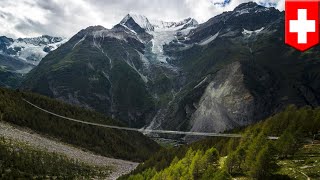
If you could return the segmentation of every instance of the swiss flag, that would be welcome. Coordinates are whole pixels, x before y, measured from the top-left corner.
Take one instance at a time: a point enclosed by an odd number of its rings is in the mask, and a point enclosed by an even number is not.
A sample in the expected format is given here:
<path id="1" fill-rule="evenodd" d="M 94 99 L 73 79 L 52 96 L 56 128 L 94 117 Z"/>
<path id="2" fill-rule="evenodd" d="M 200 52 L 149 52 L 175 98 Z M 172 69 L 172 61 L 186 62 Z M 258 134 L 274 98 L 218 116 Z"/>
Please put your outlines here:
<path id="1" fill-rule="evenodd" d="M 319 0 L 286 0 L 285 9 L 285 43 L 301 51 L 304 51 L 318 44 L 319 42 Z"/>

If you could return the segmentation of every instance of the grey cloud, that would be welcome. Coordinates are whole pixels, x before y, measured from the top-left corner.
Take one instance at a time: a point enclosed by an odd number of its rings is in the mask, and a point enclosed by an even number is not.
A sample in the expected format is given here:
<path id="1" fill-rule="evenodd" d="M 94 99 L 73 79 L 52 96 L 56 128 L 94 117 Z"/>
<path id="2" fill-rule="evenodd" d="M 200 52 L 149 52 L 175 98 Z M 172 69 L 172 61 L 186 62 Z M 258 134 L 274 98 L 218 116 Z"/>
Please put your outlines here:
<path id="1" fill-rule="evenodd" d="M 0 10 L 0 14 L 2 18 L 6 19 L 8 21 L 15 19 L 14 15 L 10 13 L 4 12 Z"/>
<path id="2" fill-rule="evenodd" d="M 202 22 L 226 10 L 232 10 L 236 5 L 250 0 L 232 0 L 229 4 L 224 7 L 214 5 L 215 2 L 224 2 L 224 0 L 76 0 L 78 1 L 70 0 L 1 0 L 0 7 L 0 23 L 5 24 L 6 29 L 0 30 L 0 35 L 28 36 L 32 36 L 46 34 L 50 35 L 70 37 L 78 31 L 91 25 L 101 25 L 110 28 L 121 20 L 127 13 L 136 13 L 145 15 L 149 18 L 154 19 L 158 19 L 170 21 L 175 20 L 180 20 L 187 17 L 193 17 Z M 272 3 L 278 7 L 282 7 L 283 0 L 253 0 L 257 2 Z M 281 2 L 280 6 L 277 2 Z"/>
<path id="3" fill-rule="evenodd" d="M 34 21 L 31 19 L 27 19 L 23 21 L 20 21 L 15 27 L 16 29 L 25 34 L 29 34 L 34 33 L 41 34 L 45 35 L 47 30 L 41 23 Z"/>
<path id="4" fill-rule="evenodd" d="M 60 16 L 64 14 L 64 12 L 63 7 L 53 0 L 48 0 L 46 1 L 40 1 L 36 2 L 38 6 L 44 9 L 44 10 L 48 10 L 49 11 L 53 14 L 59 15 Z"/>

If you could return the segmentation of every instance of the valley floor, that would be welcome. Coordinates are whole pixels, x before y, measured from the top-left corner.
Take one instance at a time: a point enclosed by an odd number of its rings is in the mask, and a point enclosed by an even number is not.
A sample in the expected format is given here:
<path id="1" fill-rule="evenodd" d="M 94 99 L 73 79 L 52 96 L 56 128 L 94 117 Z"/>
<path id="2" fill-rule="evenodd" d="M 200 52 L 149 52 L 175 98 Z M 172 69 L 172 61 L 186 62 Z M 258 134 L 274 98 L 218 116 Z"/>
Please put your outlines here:
<path id="1" fill-rule="evenodd" d="M 112 171 L 108 179 L 116 179 L 122 175 L 126 174 L 130 172 L 135 169 L 138 165 L 138 163 L 116 159 L 104 157 L 102 156 L 96 155 L 91 152 L 85 151 L 60 142 L 56 140 L 50 139 L 38 134 L 33 132 L 33 131 L 15 127 L 7 123 L 0 121 L 0 136 L 1 136 L 22 142 L 26 143 L 36 148 L 65 155 L 71 159 L 75 159 L 90 165 L 95 166 L 103 167 L 108 166 L 112 168 Z"/>

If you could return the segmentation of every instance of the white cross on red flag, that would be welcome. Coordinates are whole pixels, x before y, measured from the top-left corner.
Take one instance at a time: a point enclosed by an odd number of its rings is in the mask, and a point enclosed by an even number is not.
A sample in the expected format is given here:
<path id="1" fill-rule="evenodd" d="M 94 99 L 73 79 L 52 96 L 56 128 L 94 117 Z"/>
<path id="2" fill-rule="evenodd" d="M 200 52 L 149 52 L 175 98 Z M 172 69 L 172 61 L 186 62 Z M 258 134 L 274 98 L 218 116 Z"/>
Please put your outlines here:
<path id="1" fill-rule="evenodd" d="M 301 51 L 305 51 L 319 43 L 319 0 L 286 0 L 285 9 L 285 43 Z"/>

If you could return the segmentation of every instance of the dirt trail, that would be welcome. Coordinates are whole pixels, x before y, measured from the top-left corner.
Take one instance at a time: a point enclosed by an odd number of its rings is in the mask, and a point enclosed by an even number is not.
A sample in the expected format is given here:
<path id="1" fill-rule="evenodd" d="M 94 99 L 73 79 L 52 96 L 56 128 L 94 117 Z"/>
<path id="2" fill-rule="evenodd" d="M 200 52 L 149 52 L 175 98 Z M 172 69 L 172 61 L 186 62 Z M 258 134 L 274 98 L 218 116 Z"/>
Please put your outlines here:
<path id="1" fill-rule="evenodd" d="M 0 136 L 2 136 L 26 143 L 32 146 L 51 152 L 55 152 L 63 154 L 70 158 L 75 159 L 94 166 L 109 166 L 113 169 L 108 179 L 116 179 L 122 175 L 130 172 L 137 167 L 138 163 L 116 159 L 104 157 L 103 156 L 95 155 L 94 153 L 82 150 L 78 148 L 72 147 L 72 146 L 55 140 L 49 139 L 43 136 L 26 129 L 20 128 L 15 127 L 7 123 L 0 121 Z"/>
<path id="2" fill-rule="evenodd" d="M 299 171 L 300 173 L 304 175 L 307 179 L 307 180 L 311 180 L 311 178 L 306 174 L 301 171 Z"/>

